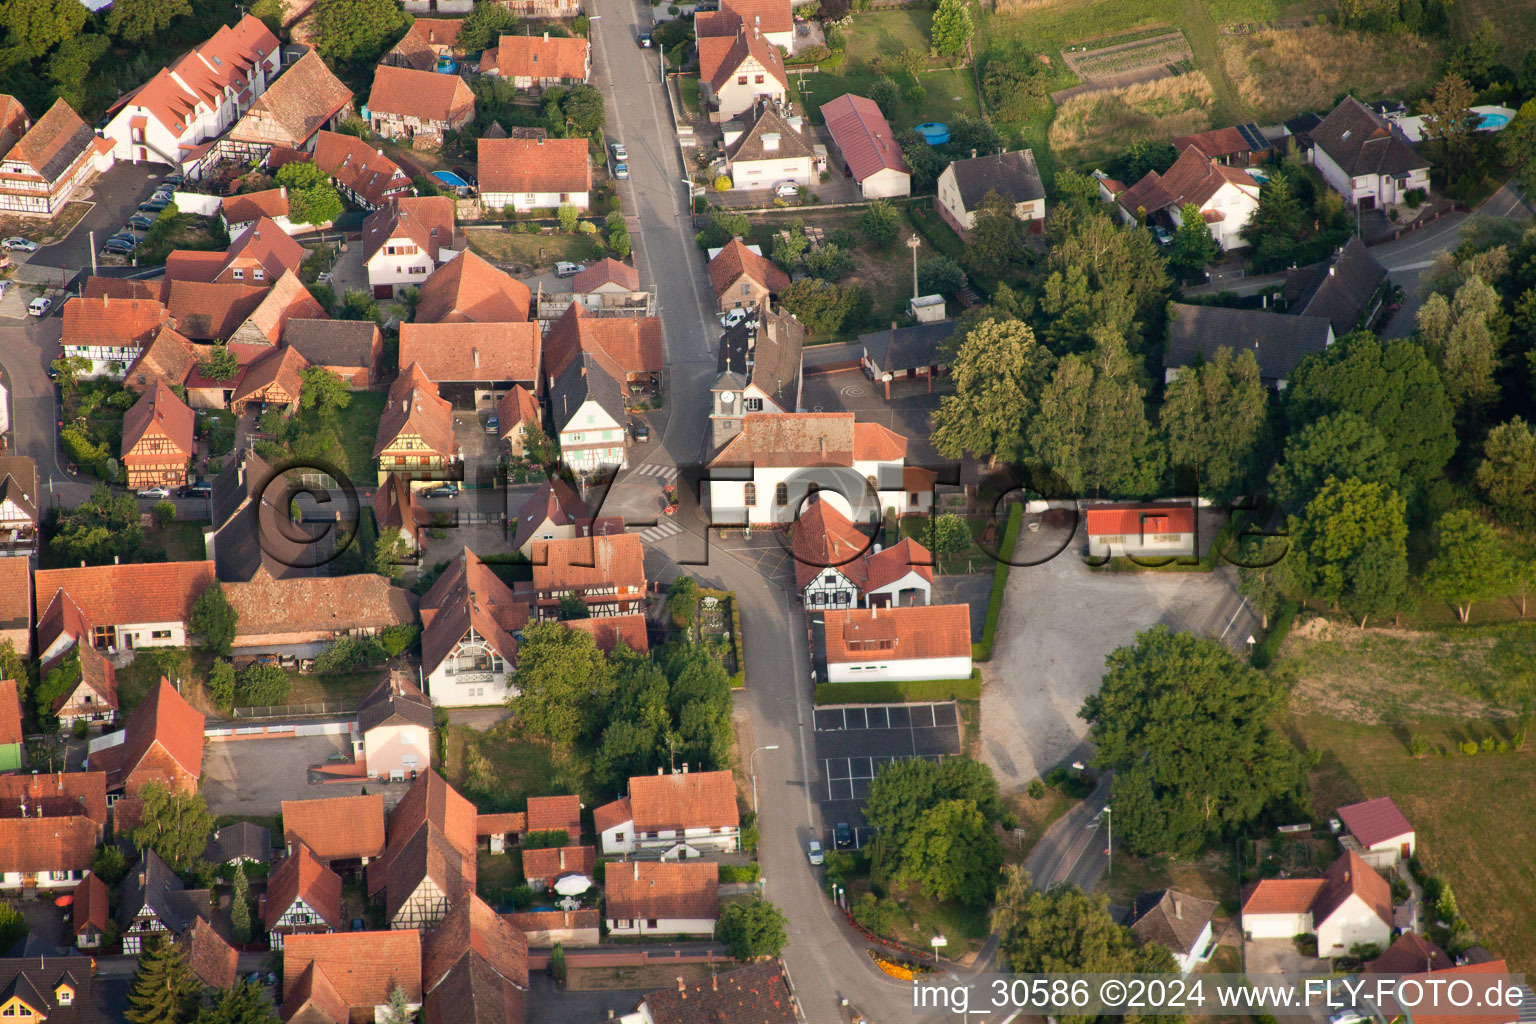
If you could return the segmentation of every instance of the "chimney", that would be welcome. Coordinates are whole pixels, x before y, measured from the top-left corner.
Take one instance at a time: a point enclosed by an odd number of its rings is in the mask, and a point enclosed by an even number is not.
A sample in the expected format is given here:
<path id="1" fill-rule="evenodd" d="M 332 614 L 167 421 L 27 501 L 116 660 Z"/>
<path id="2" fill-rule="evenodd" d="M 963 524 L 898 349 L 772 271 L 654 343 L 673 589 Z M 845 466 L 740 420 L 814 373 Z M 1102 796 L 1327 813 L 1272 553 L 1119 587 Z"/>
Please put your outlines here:
<path id="1" fill-rule="evenodd" d="M 480 360 L 478 348 L 474 348 L 472 351 L 473 367 L 479 368 L 480 364 Z"/>
<path id="2" fill-rule="evenodd" d="M 1182 904 L 1176 895 L 1172 899 L 1175 918 L 1182 919 Z"/>
<path id="3" fill-rule="evenodd" d="M 120 565 L 120 556 L 114 554 L 114 558 L 113 565 Z"/>
<path id="4" fill-rule="evenodd" d="M 549 34 L 547 31 L 543 33 L 543 39 L 546 43 L 549 39 Z"/>
<path id="5" fill-rule="evenodd" d="M 280 186 L 280 194 L 286 201 L 287 197 L 287 193 L 286 186 Z"/>
<path id="6" fill-rule="evenodd" d="M 1328 269 L 1328 275 L 1331 277 L 1335 276 L 1336 266 L 1330 265 Z"/>
<path id="7" fill-rule="evenodd" d="M 633 861 L 633 880 L 637 882 L 639 877 L 638 866 L 638 861 Z"/>
<path id="8" fill-rule="evenodd" d="M 977 159 L 978 153 L 977 149 L 972 148 L 971 153 L 971 159 Z"/>
<path id="9" fill-rule="evenodd" d="M 682 774 L 687 775 L 689 771 L 689 766 L 688 762 L 684 762 L 682 768 Z"/>
<path id="10" fill-rule="evenodd" d="M 712 991 L 718 993 L 718 976 L 712 972 Z"/>

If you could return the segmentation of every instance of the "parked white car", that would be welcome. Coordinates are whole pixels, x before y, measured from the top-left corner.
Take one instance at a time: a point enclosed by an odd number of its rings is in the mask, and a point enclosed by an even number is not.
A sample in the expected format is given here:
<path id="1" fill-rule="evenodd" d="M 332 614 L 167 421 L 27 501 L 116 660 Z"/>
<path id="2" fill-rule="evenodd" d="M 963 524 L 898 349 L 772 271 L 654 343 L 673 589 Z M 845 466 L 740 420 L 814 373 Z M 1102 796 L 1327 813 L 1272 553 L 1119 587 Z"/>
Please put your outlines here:
<path id="1" fill-rule="evenodd" d="M 145 499 L 153 499 L 162 500 L 167 499 L 171 496 L 171 492 L 167 487 L 160 485 L 150 487 L 141 489 L 137 491 L 137 497 Z"/>
<path id="2" fill-rule="evenodd" d="M 725 312 L 721 315 L 719 319 L 721 326 L 728 329 L 735 326 L 745 320 L 748 315 L 747 310 L 736 308 Z"/>
<path id="3" fill-rule="evenodd" d="M 34 252 L 39 248 L 38 244 L 20 236 L 14 236 L 0 240 L 0 246 L 9 251 Z"/>
<path id="4" fill-rule="evenodd" d="M 819 841 L 815 840 L 810 840 L 807 850 L 809 863 L 814 866 L 821 866 L 824 862 L 824 851 Z"/>
<path id="5" fill-rule="evenodd" d="M 53 303 L 51 299 L 46 297 L 37 297 L 32 300 L 28 307 L 28 313 L 33 316 L 39 317 L 43 317 L 51 310 Z"/>
<path id="6" fill-rule="evenodd" d="M 794 198 L 799 196 L 800 192 L 800 186 L 790 180 L 776 185 L 774 189 L 775 195 L 780 198 Z"/>

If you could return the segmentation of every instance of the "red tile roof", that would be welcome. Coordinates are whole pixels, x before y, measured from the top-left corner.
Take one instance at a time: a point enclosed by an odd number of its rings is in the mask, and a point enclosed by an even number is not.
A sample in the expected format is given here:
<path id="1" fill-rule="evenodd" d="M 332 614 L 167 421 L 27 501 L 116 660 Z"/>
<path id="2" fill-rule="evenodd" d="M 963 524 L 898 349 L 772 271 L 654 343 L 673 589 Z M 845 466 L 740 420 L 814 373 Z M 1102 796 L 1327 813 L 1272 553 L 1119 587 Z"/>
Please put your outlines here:
<path id="1" fill-rule="evenodd" d="M 1166 208 L 1181 207 L 1189 202 L 1203 208 L 1222 186 L 1228 183 L 1247 187 L 1256 193 L 1259 184 L 1243 169 L 1216 164 L 1197 145 L 1187 145 L 1168 171 L 1161 175 L 1152 170 L 1139 182 L 1119 194 L 1117 201 L 1124 210 L 1135 215 L 1139 209 L 1151 212 Z"/>
<path id="2" fill-rule="evenodd" d="M 572 487 L 557 476 L 542 483 L 524 502 L 517 513 L 517 526 L 513 547 L 519 551 L 533 539 L 535 532 L 548 523 L 554 526 L 569 526 L 592 518 L 591 510 Z"/>
<path id="3" fill-rule="evenodd" d="M 895 545 L 866 556 L 867 576 L 864 586 L 865 590 L 875 590 L 901 579 L 909 573 L 915 573 L 929 583 L 933 583 L 932 555 L 925 547 L 911 538 L 904 538 Z"/>
<path id="4" fill-rule="evenodd" d="M 58 98 L 7 153 L 0 154 L 4 160 L 22 163 L 51 185 L 67 176 L 91 150 L 98 140 L 91 129 L 63 98 Z"/>
<path id="5" fill-rule="evenodd" d="M 391 387 L 386 406 L 380 420 L 373 453 L 376 458 L 403 434 L 414 434 L 436 455 L 446 458 L 455 451 L 452 404 L 440 396 L 437 388 L 416 363 L 410 362 Z"/>
<path id="6" fill-rule="evenodd" d="M 481 323 L 463 322 L 441 323 L 407 323 L 400 326 L 399 357 L 401 365 L 417 364 L 428 379 L 436 383 L 518 381 L 536 383 L 539 377 L 540 351 L 540 329 L 536 323 L 524 321 Z"/>
<path id="7" fill-rule="evenodd" d="M 1192 533 L 1194 529 L 1194 510 L 1189 504 L 1121 504 L 1087 506 L 1085 513 L 1088 536 L 1136 536 L 1167 533 Z"/>
<path id="8" fill-rule="evenodd" d="M 699 861 L 633 862 L 629 865 L 613 864 L 605 873 L 605 914 L 611 920 L 679 919 L 714 920 L 718 915 L 718 865 L 714 862 Z"/>
<path id="9" fill-rule="evenodd" d="M 1363 969 L 1364 974 L 1409 974 L 1447 969 L 1453 966 L 1453 961 L 1441 948 L 1415 932 L 1404 932 L 1396 938 L 1386 952 L 1374 960 L 1366 962 Z"/>
<path id="10" fill-rule="evenodd" d="M 525 812 L 507 812 L 490 814 L 477 814 L 477 836 L 520 834 L 527 832 L 526 816 Z"/>
<path id="11" fill-rule="evenodd" d="M 66 591 L 88 622 L 94 626 L 121 625 L 146 622 L 186 622 L 195 601 L 214 579 L 214 564 L 211 560 L 194 562 L 134 563 L 37 571 L 34 580 L 39 606 L 47 607 L 59 590 Z"/>
<path id="12" fill-rule="evenodd" d="M 18 686 L 16 680 L 6 679 L 0 681 L 0 746 L 18 745 L 24 742 L 21 707 Z"/>
<path id="13" fill-rule="evenodd" d="M 1325 874 L 1326 886 L 1313 906 L 1314 924 L 1319 925 L 1329 917 L 1352 895 L 1357 896 L 1389 926 L 1393 926 L 1393 909 L 1389 884 L 1354 851 L 1349 850 L 1330 865 Z"/>
<path id="14" fill-rule="evenodd" d="M 267 217 L 261 217 L 234 240 L 225 254 L 226 260 L 224 270 L 234 267 L 246 267 L 248 279 L 255 279 L 251 268 L 258 267 L 264 270 L 267 282 L 275 282 L 287 271 L 297 272 L 308 253 L 302 246 Z"/>
<path id="15" fill-rule="evenodd" d="M 268 882 L 264 910 L 265 925 L 270 930 L 275 928 L 281 918 L 297 899 L 302 898 L 307 906 L 333 929 L 342 929 L 345 923 L 342 918 L 342 879 L 315 855 L 308 845 L 301 841 L 296 844 L 296 850 L 282 860 L 272 872 Z"/>
<path id="16" fill-rule="evenodd" d="M 329 69 L 316 50 L 309 50 L 279 76 L 230 131 L 231 140 L 304 149 L 319 129 L 352 105 L 353 94 Z"/>
<path id="17" fill-rule="evenodd" d="M 821 106 L 821 112 L 828 131 L 855 179 L 861 182 L 878 172 L 886 169 L 909 173 L 894 133 L 878 107 L 872 100 L 852 94 L 845 94 Z"/>
<path id="18" fill-rule="evenodd" d="M 306 800 L 283 800 L 280 808 L 285 835 L 284 842 L 290 848 L 301 842 L 309 846 L 317 857 L 327 862 L 331 860 L 380 857 L 385 849 L 385 817 L 382 795 L 373 794 Z"/>
<path id="19" fill-rule="evenodd" d="M 515 384 L 498 400 L 497 409 L 499 433 L 502 440 L 507 440 L 519 426 L 525 424 L 530 427 L 542 429 L 542 413 L 538 400 L 531 391 L 519 384 Z"/>
<path id="20" fill-rule="evenodd" d="M 643 592 L 645 585 L 644 548 L 637 534 L 620 534 L 612 536 L 582 537 L 534 542 L 531 557 L 534 589 L 541 593 L 553 590 L 577 590 L 614 587 Z"/>
<path id="21" fill-rule="evenodd" d="M 473 251 L 465 251 L 434 271 L 422 285 L 413 322 L 419 324 L 446 322 L 516 322 L 529 320 L 531 293 L 527 285 L 491 265 Z"/>
<path id="22" fill-rule="evenodd" d="M 594 830 L 600 834 L 620 825 L 633 821 L 633 813 L 631 801 L 628 797 L 624 797 L 598 807 L 594 811 Z"/>
<path id="23" fill-rule="evenodd" d="M 739 239 L 733 239 L 724 246 L 709 263 L 708 272 L 717 296 L 722 296 L 739 281 L 743 275 L 775 295 L 787 288 L 790 282 L 788 276 L 769 260 L 753 252 Z"/>
<path id="24" fill-rule="evenodd" d="M 0 623 L 4 623 L 7 628 L 29 629 L 32 624 L 32 574 L 29 558 L 22 557 L 13 559 L 20 564 L 12 564 L 6 560 L 0 560 Z M 27 643 L 24 638 L 16 652 L 24 657 L 28 655 Z M 32 497 L 36 499 L 35 474 L 34 469 L 33 480 L 28 482 Z M 0 470 L 0 484 L 3 484 L 4 474 Z M 35 512 L 31 519 L 36 522 Z"/>
<path id="25" fill-rule="evenodd" d="M 382 207 L 391 195 L 402 195 L 411 188 L 411 180 L 395 163 L 362 140 L 352 136 L 326 131 L 317 133 L 313 159 L 316 166 L 353 192 L 361 196 L 373 207 Z"/>
<path id="26" fill-rule="evenodd" d="M 878 423 L 855 422 L 853 456 L 856 461 L 870 461 L 885 462 L 901 460 L 905 458 L 908 443 L 905 437 Z"/>
<path id="27" fill-rule="evenodd" d="M 267 292 L 266 286 L 240 283 L 209 283 L 197 281 L 173 280 L 169 282 L 167 306 L 174 327 L 187 338 L 197 342 L 226 341 L 258 308 Z"/>
<path id="28" fill-rule="evenodd" d="M 301 372 L 310 366 L 306 359 L 292 346 L 274 349 L 250 363 L 239 376 L 231 397 L 232 404 L 258 400 L 281 404 L 298 400 L 302 386 Z"/>
<path id="29" fill-rule="evenodd" d="M 776 959 L 724 972 L 706 982 L 701 981 L 649 993 L 642 1000 L 650 1024 L 796 1024 L 800 1018 L 782 966 Z"/>
<path id="30" fill-rule="evenodd" d="M 158 301 L 150 299 L 126 299 L 104 296 L 100 298 L 76 297 L 66 301 L 63 308 L 61 345 L 76 346 L 141 347 L 149 342 L 166 319 L 168 309 Z"/>
<path id="31" fill-rule="evenodd" d="M 90 870 L 73 891 L 74 901 L 72 908 L 72 934 L 78 937 L 86 932 L 88 928 L 94 928 L 99 934 L 106 931 L 109 920 L 109 896 L 106 883 Z"/>
<path id="32" fill-rule="evenodd" d="M 1414 1024 L 1514 1024 L 1525 1017 L 1520 1006 L 1491 1005 L 1490 997 L 1494 988 L 1507 989 L 1510 983 L 1508 966 L 1504 960 L 1490 960 L 1483 962 L 1448 967 L 1430 972 L 1418 972 L 1411 976 L 1421 984 L 1425 998 L 1407 1014 L 1390 996 L 1385 999 L 1378 1012 L 1389 1020 L 1412 1020 Z M 1433 987 L 1425 982 L 1435 982 L 1443 986 L 1454 979 L 1470 983 L 1471 1002 L 1467 1002 L 1463 993 L 1446 987 Z M 1496 981 L 1491 976 L 1502 976 Z"/>
<path id="33" fill-rule="evenodd" d="M 195 454 L 195 415 L 189 406 L 175 395 L 162 378 L 156 378 L 150 387 L 124 415 L 122 441 L 122 460 L 129 467 L 140 462 L 156 464 L 165 462 L 167 453 L 160 451 L 141 453 L 133 449 L 148 437 L 153 445 L 159 441 L 170 441 L 183 461 Z"/>
<path id="34" fill-rule="evenodd" d="M 127 720 L 124 741 L 121 745 L 103 751 L 91 760 L 107 762 L 105 755 L 114 755 L 109 762 L 101 765 L 107 772 L 110 785 L 122 785 L 132 781 L 136 771 L 149 753 L 157 749 L 170 756 L 183 771 L 194 780 L 201 777 L 204 745 L 204 717 L 163 676 L 148 698 L 136 708 Z"/>
<path id="35" fill-rule="evenodd" d="M 163 380 L 173 384 L 184 383 L 197 363 L 198 356 L 190 341 L 171 327 L 165 325 L 150 343 L 141 349 L 138 357 L 129 367 L 124 380 L 128 387 L 135 390 L 142 385 L 138 384 L 138 378 L 141 374 L 148 381 Z"/>
<path id="36" fill-rule="evenodd" d="M 510 664 L 515 664 L 518 643 L 498 621 L 501 608 L 527 608 L 483 562 L 466 547 L 421 600 L 420 611 L 423 623 L 422 660 L 424 671 L 431 673 L 472 626 Z"/>
<path id="37" fill-rule="evenodd" d="M 1367 849 L 1412 834 L 1415 829 L 1390 797 L 1383 796 L 1362 802 L 1339 807 L 1336 813 L 1350 833 Z"/>
<path id="38" fill-rule="evenodd" d="M 370 1008 L 388 1004 L 391 991 L 397 986 L 403 990 L 409 1003 L 422 1002 L 422 958 L 420 933 L 413 928 L 381 931 L 291 935 L 285 938 L 283 951 L 284 1009 L 286 1014 L 300 976 L 311 963 L 321 970 L 337 995 L 347 1007 Z"/>
<path id="39" fill-rule="evenodd" d="M 537 879 L 547 886 L 562 877 L 572 874 L 592 876 L 595 870 L 596 850 L 590 846 L 566 846 L 537 849 L 526 849 L 522 851 L 522 868 L 525 879 Z"/>
<path id="40" fill-rule="evenodd" d="M 471 895 L 454 906 L 437 926 L 427 933 L 424 942 L 423 988 L 430 992 L 459 961 L 471 954 L 480 958 L 501 976 L 516 985 L 526 988 L 528 983 L 527 940 L 523 933 L 477 896 Z"/>
<path id="41" fill-rule="evenodd" d="M 118 299 L 149 299 L 162 302 L 163 282 L 158 280 L 154 281 L 136 281 L 127 279 L 93 276 L 87 278 L 82 293 L 84 298 L 93 299 L 107 298 Z"/>
<path id="42" fill-rule="evenodd" d="M 1185 148 L 1194 145 L 1211 157 L 1219 157 L 1251 152 L 1253 147 L 1238 128 L 1229 126 L 1191 135 L 1175 137 L 1171 142 L 1176 151 L 1182 152 Z"/>
<path id="43" fill-rule="evenodd" d="M 633 292 L 639 290 L 638 270 L 634 267 L 607 256 L 572 278 L 572 291 L 579 294 L 592 292 L 605 285 L 612 284 L 624 290 Z"/>
<path id="44" fill-rule="evenodd" d="M 81 871 L 89 869 L 96 846 L 103 836 L 107 815 L 107 776 L 101 771 L 47 774 L 0 776 L 0 872 Z"/>
<path id="45" fill-rule="evenodd" d="M 703 50 L 708 49 L 714 68 L 708 79 L 717 94 L 725 87 L 746 61 L 753 60 L 764 69 L 769 76 L 787 90 L 788 80 L 781 54 L 761 33 L 750 26 L 745 26 L 733 37 L 728 48 L 722 53 L 719 48 L 713 45 L 701 49 L 701 78 L 704 67 Z"/>
<path id="46" fill-rule="evenodd" d="M 636 653 L 646 653 L 649 649 L 646 616 L 638 613 L 624 615 L 568 620 L 565 624 L 569 627 L 592 635 L 597 647 L 606 654 L 611 654 L 621 641 Z"/>
<path id="47" fill-rule="evenodd" d="M 583 138 L 563 139 L 481 139 L 478 143 L 479 186 L 481 193 L 583 193 L 591 190 L 592 172 L 587 140 Z"/>
<path id="48" fill-rule="evenodd" d="M 507 78 L 530 78 L 536 80 L 558 79 L 585 82 L 588 76 L 590 45 L 584 37 L 551 37 L 546 33 L 542 37 L 531 35 L 501 35 L 497 47 L 485 50 L 480 66 L 481 73 L 494 73 Z"/>
<path id="49" fill-rule="evenodd" d="M 544 374 L 547 379 L 557 379 L 584 353 L 590 353 L 609 375 L 622 382 L 628 376 L 660 373 L 665 364 L 660 317 L 600 317 L 590 314 L 580 302 L 573 302 L 552 325 L 544 339 Z"/>
<path id="50" fill-rule="evenodd" d="M 472 804 L 449 785 L 435 770 L 423 771 L 389 815 L 385 854 L 368 868 L 368 887 L 371 895 L 385 890 L 388 919 L 393 920 L 398 910 L 426 877 L 432 877 L 452 901 L 474 891 L 477 863 L 477 814 Z"/>
<path id="51" fill-rule="evenodd" d="M 402 196 L 394 199 L 368 216 L 362 225 L 363 259 L 365 263 L 373 258 L 388 241 L 395 238 L 409 238 L 436 262 L 446 258 L 443 249 L 452 249 L 455 229 L 454 200 L 441 196 Z"/>
<path id="52" fill-rule="evenodd" d="M 284 979 L 285 991 L 281 1009 L 281 1020 L 297 1024 L 349 1024 L 350 1010 L 347 1001 L 336 991 L 324 969 L 313 962 L 308 962 L 290 985 L 286 974 Z M 367 1016 L 360 1012 L 360 1017 Z"/>
<path id="53" fill-rule="evenodd" d="M 1263 879 L 1250 885 L 1245 891 L 1242 912 L 1244 916 L 1280 914 L 1293 915 L 1309 913 L 1317 899 L 1328 884 L 1324 879 Z"/>
<path id="54" fill-rule="evenodd" d="M 198 916 L 187 934 L 188 955 L 186 959 L 194 974 L 207 986 L 214 988 L 228 988 L 233 986 L 237 978 L 237 952 L 226 940 L 219 935 L 205 918 Z"/>
<path id="55" fill-rule="evenodd" d="M 707 827 L 711 828 L 736 827 L 740 824 L 734 780 L 729 770 L 640 776 L 631 777 L 629 800 L 637 830 L 649 832 Z"/>
<path id="56" fill-rule="evenodd" d="M 376 68 L 368 103 L 370 114 L 381 113 L 418 118 L 422 121 L 455 124 L 474 114 L 474 94 L 461 76 L 382 65 Z"/>
<path id="57" fill-rule="evenodd" d="M 328 320 L 329 316 L 324 307 L 309 293 L 294 271 L 285 271 L 266 293 L 248 319 L 272 345 L 279 344 L 290 320 Z"/>
<path id="58" fill-rule="evenodd" d="M 574 842 L 581 836 L 580 801 L 576 795 L 559 795 L 529 798 L 526 816 L 528 832 L 560 830 L 565 830 L 569 841 Z"/>
<path id="59" fill-rule="evenodd" d="M 829 664 L 861 663 L 871 661 L 969 657 L 971 652 L 970 607 L 964 604 L 828 610 L 825 619 L 826 659 Z"/>
<path id="60" fill-rule="evenodd" d="M 892 462 L 905 458 L 906 439 L 881 425 L 855 422 L 853 413 L 829 413 L 765 413 L 744 415 L 741 430 L 712 460 L 712 465 L 804 466 L 808 465 L 851 466 L 858 461 Z"/>
<path id="61" fill-rule="evenodd" d="M 165 278 L 166 282 L 179 281 L 210 283 L 216 280 L 226 261 L 226 254 L 212 250 L 174 250 L 167 255 L 165 270 Z"/>

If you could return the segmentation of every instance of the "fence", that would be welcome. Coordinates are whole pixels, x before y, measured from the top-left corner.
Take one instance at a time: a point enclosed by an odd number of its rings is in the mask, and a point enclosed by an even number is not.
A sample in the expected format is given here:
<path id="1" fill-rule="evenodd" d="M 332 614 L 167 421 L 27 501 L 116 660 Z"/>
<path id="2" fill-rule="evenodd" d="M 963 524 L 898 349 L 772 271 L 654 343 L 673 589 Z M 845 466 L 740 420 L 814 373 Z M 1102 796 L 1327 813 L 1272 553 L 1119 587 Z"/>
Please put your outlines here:
<path id="1" fill-rule="evenodd" d="M 234 707 L 230 715 L 235 719 L 253 719 L 299 717 L 308 717 L 324 715 L 349 715 L 357 709 L 354 705 L 341 701 L 322 701 L 290 705 Z"/>
<path id="2" fill-rule="evenodd" d="M 1412 223 L 1398 227 L 1366 243 L 1370 247 L 1397 240 L 1405 235 L 1410 234 L 1452 212 L 1471 213 L 1471 207 L 1461 203 L 1453 203 L 1450 207 L 1444 208 L 1431 215 L 1417 219 Z"/>

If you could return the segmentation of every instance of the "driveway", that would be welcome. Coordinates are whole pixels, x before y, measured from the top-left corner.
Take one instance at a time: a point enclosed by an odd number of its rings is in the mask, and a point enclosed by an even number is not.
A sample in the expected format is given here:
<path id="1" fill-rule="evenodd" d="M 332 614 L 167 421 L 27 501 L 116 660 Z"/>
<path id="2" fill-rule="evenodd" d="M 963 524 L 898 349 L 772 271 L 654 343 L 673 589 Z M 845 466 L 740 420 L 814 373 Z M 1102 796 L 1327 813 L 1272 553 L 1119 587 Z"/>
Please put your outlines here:
<path id="1" fill-rule="evenodd" d="M 283 739 L 266 739 L 209 743 L 205 748 L 203 792 L 210 812 L 216 815 L 269 815 L 279 813 L 281 801 L 357 795 L 363 791 L 383 793 L 386 807 L 391 807 L 405 794 L 406 784 L 387 784 L 371 780 L 364 784 L 309 784 L 308 766 L 325 763 L 331 753 L 350 753 L 350 742 L 345 734 Z"/>
<path id="2" fill-rule="evenodd" d="M 1043 559 L 1038 565 L 1016 565 L 1010 571 L 991 661 L 982 665 L 982 757 L 994 768 L 1005 790 L 1021 787 L 1056 764 L 1085 756 L 1086 723 L 1077 716 L 1085 698 L 1099 689 L 1106 657 L 1118 647 L 1132 642 L 1136 633 L 1157 625 L 1225 639 L 1241 656 L 1257 621 L 1236 590 L 1236 570 L 1228 565 L 1209 573 L 1116 572 L 1090 569 L 1082 563 L 1080 537 L 1049 536 L 1043 531 L 1032 534 L 1026 548 L 1016 553 L 1016 560 Z"/>
<path id="3" fill-rule="evenodd" d="M 1320 958 L 1306 956 L 1297 951 L 1295 943 L 1289 939 L 1245 940 L 1245 954 L 1247 971 L 1250 975 L 1272 973 L 1327 973 L 1330 969 L 1330 962 Z"/>
<path id="4" fill-rule="evenodd" d="M 41 248 L 28 262 L 33 265 L 74 270 L 91 267 L 91 232 L 95 231 L 95 244 L 99 248 L 109 236 L 121 230 L 138 205 L 149 197 L 155 187 L 171 169 L 159 164 L 135 164 L 120 162 L 96 179 L 86 195 L 75 197 L 93 203 L 92 208 L 64 240 Z"/>

